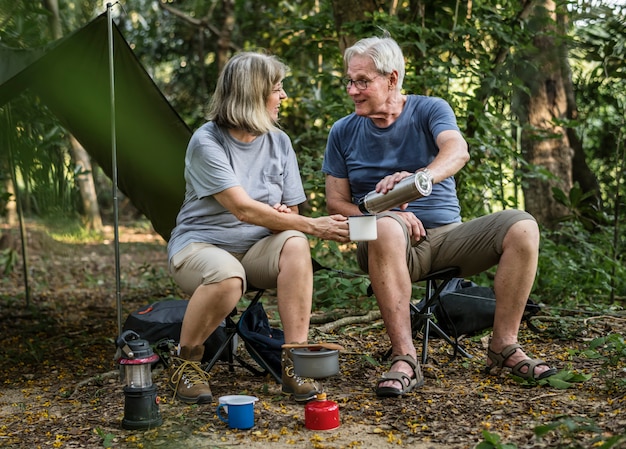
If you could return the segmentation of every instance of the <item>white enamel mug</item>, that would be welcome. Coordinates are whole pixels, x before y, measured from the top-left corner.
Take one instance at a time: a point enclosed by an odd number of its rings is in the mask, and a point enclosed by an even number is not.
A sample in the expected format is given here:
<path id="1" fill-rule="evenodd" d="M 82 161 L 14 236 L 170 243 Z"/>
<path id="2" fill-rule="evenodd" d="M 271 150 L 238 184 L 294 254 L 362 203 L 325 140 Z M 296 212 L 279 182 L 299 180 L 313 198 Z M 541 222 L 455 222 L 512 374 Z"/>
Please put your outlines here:
<path id="1" fill-rule="evenodd" d="M 352 216 L 348 217 L 349 223 L 350 240 L 355 241 L 367 241 L 376 240 L 377 236 L 376 215 L 365 214 L 365 215 Z"/>

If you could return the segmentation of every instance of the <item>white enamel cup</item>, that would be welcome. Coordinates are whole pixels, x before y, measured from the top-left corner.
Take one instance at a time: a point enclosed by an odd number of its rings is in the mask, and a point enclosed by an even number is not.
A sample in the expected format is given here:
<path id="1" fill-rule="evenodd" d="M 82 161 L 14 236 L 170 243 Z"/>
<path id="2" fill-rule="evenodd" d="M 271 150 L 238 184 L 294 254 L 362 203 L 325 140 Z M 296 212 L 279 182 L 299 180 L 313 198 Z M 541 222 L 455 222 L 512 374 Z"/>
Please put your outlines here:
<path id="1" fill-rule="evenodd" d="M 377 236 L 376 215 L 365 214 L 365 215 L 352 216 L 348 217 L 349 223 L 350 240 L 355 241 L 367 241 L 376 240 Z"/>

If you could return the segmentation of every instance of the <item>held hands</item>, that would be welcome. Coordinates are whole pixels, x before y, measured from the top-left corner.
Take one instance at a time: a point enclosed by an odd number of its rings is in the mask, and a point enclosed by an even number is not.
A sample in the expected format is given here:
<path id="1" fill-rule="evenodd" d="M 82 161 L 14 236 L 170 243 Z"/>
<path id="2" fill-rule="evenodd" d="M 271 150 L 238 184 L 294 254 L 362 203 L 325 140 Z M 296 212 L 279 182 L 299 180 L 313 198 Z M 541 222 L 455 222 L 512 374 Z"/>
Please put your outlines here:
<path id="1" fill-rule="evenodd" d="M 292 211 L 290 207 L 280 203 L 277 203 L 271 207 L 277 211 L 283 213 L 291 213 Z"/>
<path id="2" fill-rule="evenodd" d="M 313 230 L 309 233 L 325 240 L 332 240 L 340 242 L 349 242 L 349 233 L 348 220 L 345 216 L 338 214 L 335 215 L 313 218 Z M 294 210 L 288 206 L 278 203 L 271 207 L 278 212 L 281 213 L 291 214 Z M 272 230 L 273 234 L 281 231 Z"/>
<path id="3" fill-rule="evenodd" d="M 271 207 L 275 210 L 280 213 L 282 213 L 289 214 L 293 212 L 293 209 L 286 205 L 280 203 L 276 203 Z M 281 232 L 282 231 L 271 229 L 271 232 L 274 234 Z"/>

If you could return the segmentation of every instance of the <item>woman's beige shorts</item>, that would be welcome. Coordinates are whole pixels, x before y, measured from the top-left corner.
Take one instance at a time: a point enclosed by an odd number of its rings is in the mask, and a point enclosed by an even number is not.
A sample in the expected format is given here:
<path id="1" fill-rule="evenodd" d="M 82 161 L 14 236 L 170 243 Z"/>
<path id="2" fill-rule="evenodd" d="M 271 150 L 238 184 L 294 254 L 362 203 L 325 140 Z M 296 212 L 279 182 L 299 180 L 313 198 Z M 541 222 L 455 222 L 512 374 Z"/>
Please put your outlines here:
<path id="1" fill-rule="evenodd" d="M 306 235 L 298 231 L 283 231 L 264 238 L 255 244 L 245 254 L 234 254 L 207 243 L 191 243 L 173 256 L 170 261 L 169 270 L 174 280 L 187 294 L 191 295 L 199 285 L 215 283 L 234 277 L 242 278 L 243 285 L 243 293 L 247 290 L 247 282 L 257 288 L 275 288 L 278 274 L 278 265 L 280 254 L 285 242 L 292 237 L 307 239 Z"/>

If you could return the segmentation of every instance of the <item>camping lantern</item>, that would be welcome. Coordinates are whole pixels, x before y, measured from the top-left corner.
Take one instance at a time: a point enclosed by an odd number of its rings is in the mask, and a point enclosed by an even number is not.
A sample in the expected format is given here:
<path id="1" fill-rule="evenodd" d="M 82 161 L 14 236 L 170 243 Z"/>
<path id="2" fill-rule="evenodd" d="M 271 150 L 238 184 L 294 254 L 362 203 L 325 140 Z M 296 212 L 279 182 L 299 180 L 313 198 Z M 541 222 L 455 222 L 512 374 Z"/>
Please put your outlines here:
<path id="1" fill-rule="evenodd" d="M 152 384 L 151 365 L 159 359 L 158 355 L 154 353 L 148 342 L 140 338 L 138 334 L 133 331 L 125 331 L 118 339 L 117 343 L 122 354 L 118 361 L 125 384 L 124 390 L 125 398 L 124 417 L 122 421 L 122 427 L 126 429 L 142 429 L 162 425 L 162 420 L 158 406 L 159 399 L 156 393 L 156 386 Z"/>

